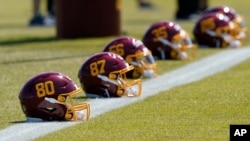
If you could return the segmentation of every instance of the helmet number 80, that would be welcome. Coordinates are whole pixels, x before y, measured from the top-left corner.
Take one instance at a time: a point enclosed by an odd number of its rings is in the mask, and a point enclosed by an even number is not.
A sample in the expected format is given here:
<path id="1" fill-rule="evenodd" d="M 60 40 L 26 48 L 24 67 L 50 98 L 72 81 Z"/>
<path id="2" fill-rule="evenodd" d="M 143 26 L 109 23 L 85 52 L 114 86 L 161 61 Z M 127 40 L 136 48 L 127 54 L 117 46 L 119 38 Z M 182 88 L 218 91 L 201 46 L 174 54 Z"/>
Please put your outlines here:
<path id="1" fill-rule="evenodd" d="M 40 97 L 45 97 L 47 95 L 53 95 L 55 93 L 55 89 L 54 86 L 53 81 L 46 81 L 44 82 L 38 83 L 35 85 L 36 91 L 37 96 Z"/>

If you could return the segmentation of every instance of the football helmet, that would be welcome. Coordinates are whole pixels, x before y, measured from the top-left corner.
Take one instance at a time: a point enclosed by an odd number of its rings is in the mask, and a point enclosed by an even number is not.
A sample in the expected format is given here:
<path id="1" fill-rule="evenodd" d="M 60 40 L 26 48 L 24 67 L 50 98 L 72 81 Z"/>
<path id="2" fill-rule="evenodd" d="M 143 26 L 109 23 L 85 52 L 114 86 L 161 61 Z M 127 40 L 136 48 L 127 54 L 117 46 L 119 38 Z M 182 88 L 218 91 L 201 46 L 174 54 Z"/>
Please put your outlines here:
<path id="1" fill-rule="evenodd" d="M 133 66 L 128 64 L 120 55 L 110 52 L 100 52 L 93 55 L 83 63 L 78 73 L 78 77 L 82 87 L 85 92 L 87 97 L 92 98 L 104 98 L 117 97 L 126 96 L 131 97 L 140 96 L 141 94 L 141 81 L 140 79 L 130 80 L 132 81 L 127 80 L 126 75 L 127 72 L 133 70 L 134 68 Z"/>
<path id="2" fill-rule="evenodd" d="M 123 36 L 125 37 L 118 37 L 114 39 L 107 44 L 105 46 L 103 50 L 105 52 L 112 52 L 120 55 L 129 64 L 134 66 L 133 70 L 128 72 L 127 75 L 128 78 L 138 78 L 142 76 L 146 78 L 152 78 L 156 76 L 155 72 L 157 68 L 157 65 L 152 55 L 150 50 L 142 43 L 142 41 L 137 39 L 133 37 L 129 37 Z"/>
<path id="3" fill-rule="evenodd" d="M 77 87 L 68 76 L 59 72 L 48 71 L 50 72 L 43 72 L 34 76 L 28 80 L 22 88 L 19 94 L 19 98 L 22 110 L 26 116 L 27 121 L 79 121 L 88 120 L 90 115 L 90 105 L 86 103 L 75 103 L 73 99 L 74 96 L 82 91 L 82 89 Z"/>
<path id="4" fill-rule="evenodd" d="M 152 52 L 153 56 L 157 59 L 173 59 L 190 60 L 194 58 L 195 56 L 195 47 L 192 42 L 187 32 L 183 29 L 182 29 L 180 25 L 172 21 L 162 20 L 163 21 L 158 21 L 152 24 L 145 32 L 142 40 L 146 47 L 148 47 Z"/>
<path id="5" fill-rule="evenodd" d="M 229 17 L 224 14 L 216 12 L 205 14 L 196 22 L 193 32 L 194 36 L 197 42 L 200 46 L 211 47 L 223 47 L 221 48 L 228 47 L 237 48 L 241 46 L 241 41 L 237 38 L 237 34 L 234 34 L 238 31 L 237 30 L 234 23 L 229 19 Z"/>
<path id="6" fill-rule="evenodd" d="M 229 18 L 235 25 L 236 30 L 237 32 L 233 34 L 237 34 L 237 36 L 236 37 L 241 40 L 244 40 L 246 38 L 247 34 L 246 35 L 247 31 L 247 30 L 245 22 L 243 16 L 242 16 L 238 13 L 231 7 L 225 6 L 215 6 L 217 7 L 212 7 L 206 10 L 202 13 L 202 15 L 210 13 L 216 12 L 224 14 L 229 17 Z"/>

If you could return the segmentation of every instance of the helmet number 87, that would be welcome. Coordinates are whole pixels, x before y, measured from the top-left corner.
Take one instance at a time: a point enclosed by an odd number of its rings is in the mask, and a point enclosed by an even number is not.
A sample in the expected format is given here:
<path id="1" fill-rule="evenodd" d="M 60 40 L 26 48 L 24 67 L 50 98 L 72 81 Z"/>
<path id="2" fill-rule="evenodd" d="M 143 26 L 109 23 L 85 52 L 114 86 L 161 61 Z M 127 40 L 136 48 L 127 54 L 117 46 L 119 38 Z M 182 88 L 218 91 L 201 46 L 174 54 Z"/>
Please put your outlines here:
<path id="1" fill-rule="evenodd" d="M 53 81 L 46 81 L 44 82 L 38 83 L 35 85 L 36 91 L 37 96 L 40 97 L 45 97 L 47 95 L 53 95 L 55 93 L 55 89 L 54 86 Z"/>
<path id="2" fill-rule="evenodd" d="M 106 64 L 105 60 L 99 60 L 90 64 L 90 72 L 92 76 L 97 76 L 98 74 L 105 73 L 105 64 Z"/>

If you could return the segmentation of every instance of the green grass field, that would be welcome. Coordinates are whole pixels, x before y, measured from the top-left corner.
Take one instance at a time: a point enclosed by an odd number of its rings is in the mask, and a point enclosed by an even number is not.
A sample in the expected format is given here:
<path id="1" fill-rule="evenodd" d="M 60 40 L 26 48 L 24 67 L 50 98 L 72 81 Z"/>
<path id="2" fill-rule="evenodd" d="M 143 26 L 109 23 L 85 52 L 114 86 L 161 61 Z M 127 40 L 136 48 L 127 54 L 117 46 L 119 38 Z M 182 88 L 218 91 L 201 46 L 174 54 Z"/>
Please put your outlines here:
<path id="1" fill-rule="evenodd" d="M 122 108 L 109 112 L 84 123 L 38 138 L 37 140 L 106 140 L 146 140 L 150 141 L 157 140 L 195 140 L 199 141 L 212 140 L 225 141 L 229 140 L 229 124 L 250 124 L 249 116 L 250 82 L 250 66 L 249 68 L 250 59 L 240 64 L 229 70 L 190 84 L 183 86 L 179 86 L 168 91 L 162 92 L 155 96 Z M 55 27 L 44 27 L 30 28 L 26 26 L 31 15 L 31 0 L 13 1 L 15 0 L 2 0 L 0 7 L 0 72 L 1 76 L 0 83 L 0 99 L 1 103 L 0 114 L 0 129 L 3 129 L 20 121 L 24 121 L 25 117 L 21 109 L 18 98 L 19 91 L 27 80 L 34 75 L 43 71 L 48 71 L 52 70 L 62 72 L 70 76 L 80 87 L 77 77 L 78 70 L 85 59 L 94 53 L 101 51 L 104 45 L 114 37 L 95 38 L 66 40 L 57 40 L 55 36 L 56 34 Z M 127 32 L 131 36 L 141 39 L 143 34 L 149 25 L 158 20 L 166 19 L 173 20 L 176 6 L 174 0 L 151 0 L 158 7 L 152 11 L 138 9 L 135 1 L 124 1 L 122 3 L 122 30 Z M 250 24 L 249 15 L 249 8 L 250 2 L 243 0 L 234 1 L 222 0 L 218 1 L 214 0 L 209 0 L 209 6 L 222 5 L 227 5 L 233 7 L 238 12 L 244 16 L 248 28 Z M 182 61 L 157 61 L 159 69 L 157 73 L 162 74 L 190 63 Z M 214 49 L 197 49 L 197 60 L 224 50 Z M 183 21 L 178 23 L 190 33 L 194 25 L 193 21 Z M 248 46 L 250 42 L 247 40 L 243 45 Z"/>

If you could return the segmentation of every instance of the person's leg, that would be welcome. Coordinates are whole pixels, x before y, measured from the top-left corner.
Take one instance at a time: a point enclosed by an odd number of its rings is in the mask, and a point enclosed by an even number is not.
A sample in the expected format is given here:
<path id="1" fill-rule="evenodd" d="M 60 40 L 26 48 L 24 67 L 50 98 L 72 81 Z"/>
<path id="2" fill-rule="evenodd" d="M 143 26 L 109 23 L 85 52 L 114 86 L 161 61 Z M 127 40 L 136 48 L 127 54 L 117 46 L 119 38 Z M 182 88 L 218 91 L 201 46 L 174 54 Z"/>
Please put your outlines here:
<path id="1" fill-rule="evenodd" d="M 191 15 L 196 13 L 198 9 L 198 0 L 177 0 L 177 8 L 175 18 L 178 19 L 182 20 L 186 20 L 190 19 L 190 17 Z"/>
<path id="2" fill-rule="evenodd" d="M 198 5 L 198 11 L 201 12 L 207 9 L 208 7 L 208 0 L 199 0 Z"/>
<path id="3" fill-rule="evenodd" d="M 40 0 L 33 0 L 33 4 L 32 2 L 33 6 L 32 4 L 33 8 L 33 13 L 34 17 L 36 14 L 40 14 Z"/>
<path id="4" fill-rule="evenodd" d="M 40 11 L 40 0 L 32 0 L 32 17 L 30 21 L 29 22 L 29 26 L 33 26 L 42 25 L 44 24 L 44 20 L 43 22 L 44 19 Z"/>
<path id="5" fill-rule="evenodd" d="M 55 7 L 54 0 L 47 0 L 47 16 L 46 16 L 44 21 L 46 26 L 54 26 L 55 24 Z"/>
<path id="6" fill-rule="evenodd" d="M 47 10 L 49 15 L 54 16 L 55 16 L 55 9 L 54 0 L 47 0 Z"/>
<path id="7" fill-rule="evenodd" d="M 148 1 L 150 0 L 137 0 L 137 2 L 140 8 L 152 8 L 152 4 Z"/>

